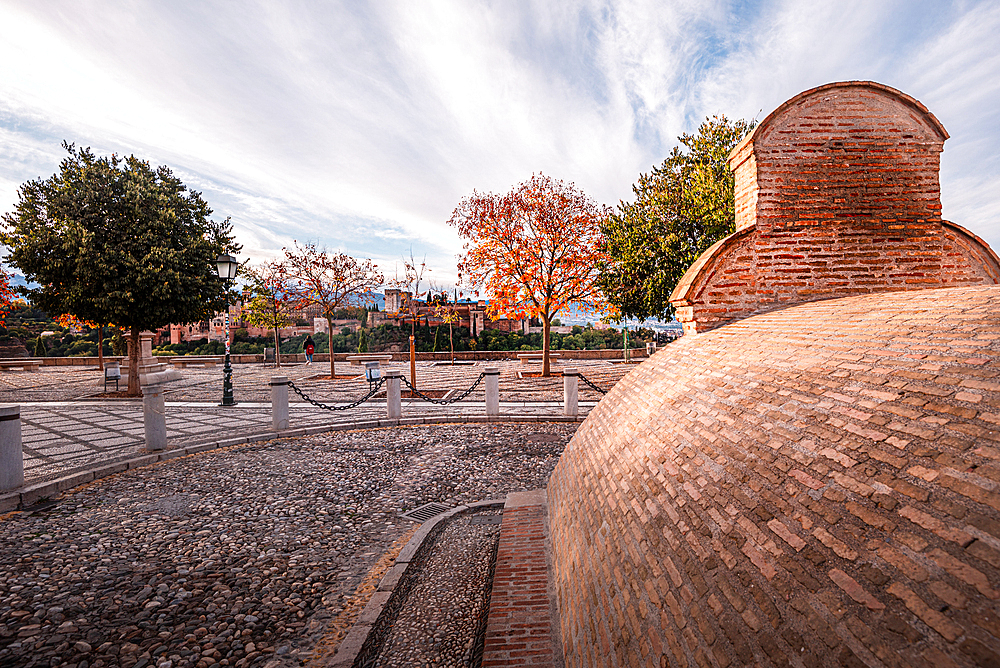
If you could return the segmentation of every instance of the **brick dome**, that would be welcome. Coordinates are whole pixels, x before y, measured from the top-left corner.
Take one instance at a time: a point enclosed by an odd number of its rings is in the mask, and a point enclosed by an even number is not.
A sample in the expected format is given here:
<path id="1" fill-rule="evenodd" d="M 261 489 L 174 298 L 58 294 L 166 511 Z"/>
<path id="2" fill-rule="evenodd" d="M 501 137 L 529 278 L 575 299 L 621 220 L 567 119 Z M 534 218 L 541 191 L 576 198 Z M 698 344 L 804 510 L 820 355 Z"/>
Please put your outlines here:
<path id="1" fill-rule="evenodd" d="M 743 319 L 672 343 L 626 376 L 591 413 L 561 457 L 548 486 L 555 585 L 567 666 L 725 666 L 736 665 L 857 666 L 1000 666 L 1000 286 L 972 286 L 863 295 L 801 304 Z"/>

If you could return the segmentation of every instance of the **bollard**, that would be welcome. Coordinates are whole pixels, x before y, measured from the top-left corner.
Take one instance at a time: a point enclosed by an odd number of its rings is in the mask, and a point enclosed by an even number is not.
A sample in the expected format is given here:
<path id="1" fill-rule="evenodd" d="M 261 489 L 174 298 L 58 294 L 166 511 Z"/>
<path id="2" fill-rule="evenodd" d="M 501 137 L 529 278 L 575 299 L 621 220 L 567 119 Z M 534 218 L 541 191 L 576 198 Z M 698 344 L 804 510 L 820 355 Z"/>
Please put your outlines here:
<path id="1" fill-rule="evenodd" d="M 390 419 L 399 419 L 401 416 L 401 371 L 397 370 L 387 370 L 385 376 L 387 389 L 386 393 L 387 399 L 387 417 Z"/>
<path id="2" fill-rule="evenodd" d="M 271 390 L 272 418 L 272 428 L 277 431 L 283 431 L 289 429 L 289 402 L 288 379 L 286 376 L 277 376 L 271 378 L 270 384 Z"/>
<path id="3" fill-rule="evenodd" d="M 564 388 L 564 415 L 574 417 L 578 415 L 578 373 L 576 368 L 567 368 L 563 370 Z"/>
<path id="4" fill-rule="evenodd" d="M 499 416 L 499 380 L 500 370 L 496 367 L 487 367 L 484 371 L 485 375 L 485 392 L 486 416 Z"/>
<path id="5" fill-rule="evenodd" d="M 158 451 L 166 448 L 165 410 L 162 384 L 151 384 L 142 387 L 143 399 L 143 415 L 146 447 L 147 451 Z"/>
<path id="6" fill-rule="evenodd" d="M 24 484 L 22 442 L 20 416 L 20 406 L 12 404 L 0 404 L 0 492 L 18 488 Z"/>

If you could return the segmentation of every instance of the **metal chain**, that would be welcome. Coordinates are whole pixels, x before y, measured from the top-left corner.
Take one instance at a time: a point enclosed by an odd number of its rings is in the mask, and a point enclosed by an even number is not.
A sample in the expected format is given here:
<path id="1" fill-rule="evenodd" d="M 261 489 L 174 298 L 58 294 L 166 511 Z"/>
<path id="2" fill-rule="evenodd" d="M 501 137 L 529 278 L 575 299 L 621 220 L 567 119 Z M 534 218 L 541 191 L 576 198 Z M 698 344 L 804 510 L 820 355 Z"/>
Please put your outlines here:
<path id="1" fill-rule="evenodd" d="M 584 381 L 585 385 L 586 384 L 594 390 L 603 395 L 606 395 L 608 391 L 603 389 L 596 385 L 588 379 L 582 374 L 577 373 L 577 376 Z"/>
<path id="2" fill-rule="evenodd" d="M 301 397 L 306 401 L 314 406 L 328 410 L 345 410 L 357 407 L 377 394 L 384 383 L 386 379 L 383 377 L 378 381 L 367 395 L 352 403 L 344 405 L 339 405 L 331 406 L 314 400 L 304 393 L 289 379 L 288 385 Z"/>
<path id="3" fill-rule="evenodd" d="M 412 386 L 407 378 L 401 377 L 402 382 L 414 393 L 426 401 L 440 405 L 447 405 L 461 400 L 470 395 L 488 374 L 482 372 L 472 386 L 456 397 L 445 400 L 440 400 L 429 397 L 425 395 Z"/>

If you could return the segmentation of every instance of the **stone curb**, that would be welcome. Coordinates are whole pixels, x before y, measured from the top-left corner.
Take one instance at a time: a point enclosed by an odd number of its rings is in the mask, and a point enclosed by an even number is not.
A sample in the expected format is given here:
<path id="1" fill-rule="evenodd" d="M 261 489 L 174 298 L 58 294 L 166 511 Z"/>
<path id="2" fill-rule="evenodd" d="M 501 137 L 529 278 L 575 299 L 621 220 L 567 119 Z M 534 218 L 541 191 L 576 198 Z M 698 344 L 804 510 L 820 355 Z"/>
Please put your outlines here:
<path id="1" fill-rule="evenodd" d="M 445 415 L 438 417 L 387 419 L 371 419 L 268 432 L 187 445 L 183 447 L 155 452 L 120 461 L 101 464 L 54 479 L 33 483 L 15 490 L 0 494 L 0 513 L 26 509 L 42 500 L 52 498 L 60 493 L 90 482 L 124 471 L 146 466 L 170 459 L 237 445 L 291 437 L 314 435 L 319 433 L 400 426 L 457 423 L 530 422 L 583 422 L 585 415 L 574 416 L 554 415 L 550 416 L 526 415 L 478 416 Z"/>
<path id="2" fill-rule="evenodd" d="M 503 507 L 505 502 L 501 499 L 476 502 L 452 508 L 424 522 L 400 552 L 393 566 L 389 569 L 353 626 L 339 646 L 334 656 L 323 665 L 329 668 L 351 668 L 364 648 L 371 632 L 381 617 L 411 563 L 420 553 L 425 544 L 439 524 L 465 511 L 489 507 Z"/>

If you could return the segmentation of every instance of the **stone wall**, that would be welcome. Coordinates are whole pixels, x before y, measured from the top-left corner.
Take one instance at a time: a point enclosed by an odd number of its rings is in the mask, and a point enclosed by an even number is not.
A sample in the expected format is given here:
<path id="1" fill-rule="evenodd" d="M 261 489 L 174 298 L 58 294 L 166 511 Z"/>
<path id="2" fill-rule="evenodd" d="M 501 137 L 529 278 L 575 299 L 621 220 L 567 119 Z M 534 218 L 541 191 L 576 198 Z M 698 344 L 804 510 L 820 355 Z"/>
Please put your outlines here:
<path id="1" fill-rule="evenodd" d="M 554 570 L 567 666 L 710 666 L 753 665 L 838 666 L 986 666 L 1000 660 L 1000 287 L 965 287 L 868 295 L 808 303 L 751 317 L 667 346 L 620 381 L 589 416 L 563 454 L 548 486 Z"/>
<path id="2" fill-rule="evenodd" d="M 940 153 L 948 135 L 936 118 L 916 100 L 889 87 L 869 82 L 841 82 L 806 91 L 777 108 L 729 156 L 736 183 L 736 233 L 713 248 L 682 279 L 671 299 L 688 333 L 704 331 L 750 314 L 785 305 L 848 295 L 964 284 L 996 284 L 1000 278 L 1000 260 L 980 239 L 956 225 L 942 221 L 938 174 Z"/>

